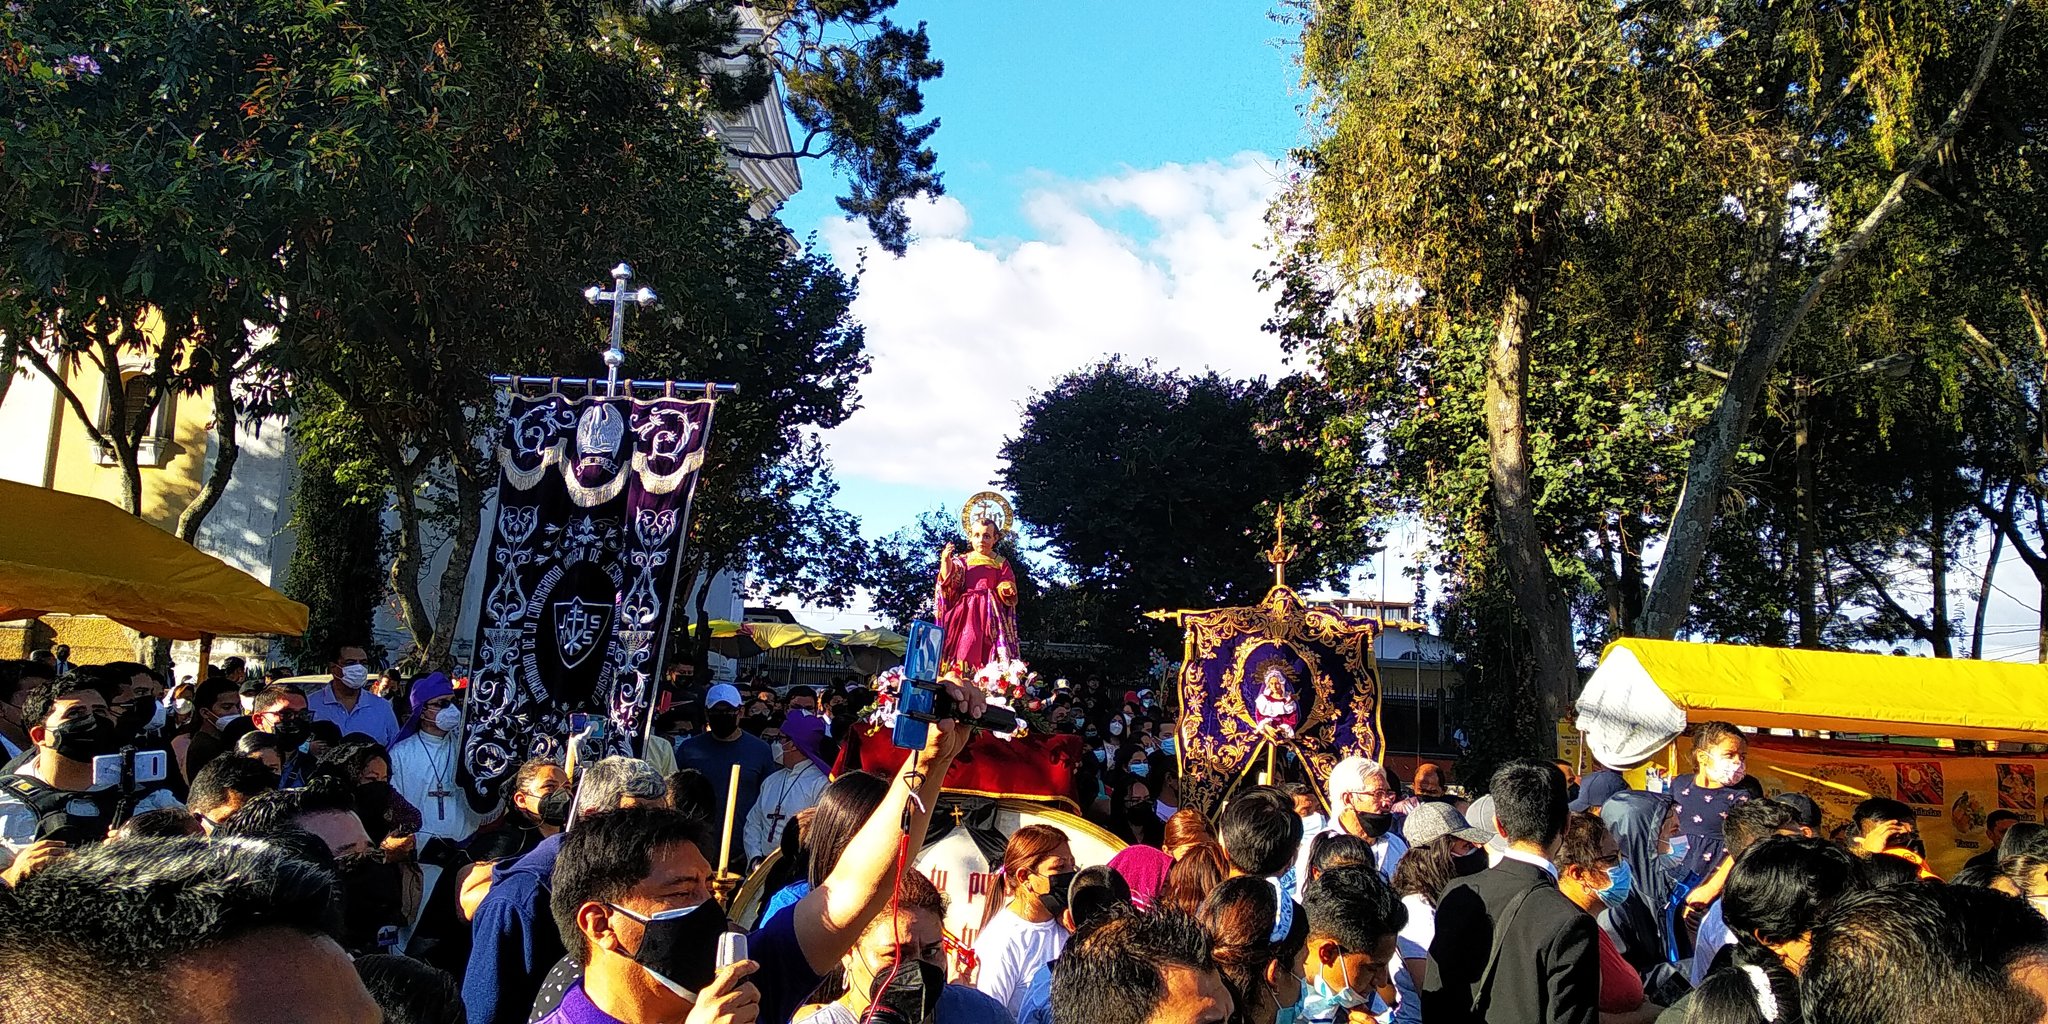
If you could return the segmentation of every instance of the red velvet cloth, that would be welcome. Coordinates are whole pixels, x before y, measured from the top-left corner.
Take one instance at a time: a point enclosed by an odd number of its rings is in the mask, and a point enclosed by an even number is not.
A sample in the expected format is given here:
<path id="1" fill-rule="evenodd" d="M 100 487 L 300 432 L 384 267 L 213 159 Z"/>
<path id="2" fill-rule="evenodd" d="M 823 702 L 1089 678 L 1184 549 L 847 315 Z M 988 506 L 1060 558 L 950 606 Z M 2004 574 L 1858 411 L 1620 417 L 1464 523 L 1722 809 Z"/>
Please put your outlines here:
<path id="1" fill-rule="evenodd" d="M 973 737 L 948 771 L 943 787 L 950 792 L 993 797 L 1059 801 L 1071 809 L 1079 809 L 1074 796 L 1074 772 L 1087 752 L 1079 736 L 1061 734 L 1029 736 L 1008 740 L 981 732 Z M 890 778 L 898 771 L 909 752 L 893 746 L 888 729 L 862 724 L 843 742 L 834 775 L 859 768 Z"/>

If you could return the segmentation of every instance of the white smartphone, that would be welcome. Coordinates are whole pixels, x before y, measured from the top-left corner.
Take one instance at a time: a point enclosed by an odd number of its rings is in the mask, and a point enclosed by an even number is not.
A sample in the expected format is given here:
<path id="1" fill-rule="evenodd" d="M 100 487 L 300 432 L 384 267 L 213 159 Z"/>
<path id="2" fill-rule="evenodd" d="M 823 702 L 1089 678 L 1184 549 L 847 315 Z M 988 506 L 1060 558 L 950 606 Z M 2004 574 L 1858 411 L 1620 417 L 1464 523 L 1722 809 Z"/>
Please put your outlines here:
<path id="1" fill-rule="evenodd" d="M 749 956 L 747 936 L 744 932 L 726 932 L 720 936 L 716 965 L 718 970 L 722 971 L 732 965 L 747 960 Z"/>
<path id="2" fill-rule="evenodd" d="M 167 765 L 166 752 L 159 750 L 134 751 L 134 773 L 133 780 L 137 785 L 163 781 L 167 775 Z M 97 755 L 93 761 L 93 787 L 97 789 L 118 786 L 122 781 L 124 753 Z"/>

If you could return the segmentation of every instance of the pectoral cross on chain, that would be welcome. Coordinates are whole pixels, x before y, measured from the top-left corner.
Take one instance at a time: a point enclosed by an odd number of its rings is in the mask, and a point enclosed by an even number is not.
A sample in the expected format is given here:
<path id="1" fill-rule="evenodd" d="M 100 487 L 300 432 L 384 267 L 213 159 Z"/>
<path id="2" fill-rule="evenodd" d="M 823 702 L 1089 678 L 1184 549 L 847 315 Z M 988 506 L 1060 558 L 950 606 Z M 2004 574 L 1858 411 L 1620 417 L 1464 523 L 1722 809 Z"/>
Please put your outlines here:
<path id="1" fill-rule="evenodd" d="M 453 791 L 445 788 L 439 788 L 428 791 L 428 795 L 434 799 L 437 818 L 444 821 L 447 816 L 445 804 L 445 798 L 455 795 Z"/>

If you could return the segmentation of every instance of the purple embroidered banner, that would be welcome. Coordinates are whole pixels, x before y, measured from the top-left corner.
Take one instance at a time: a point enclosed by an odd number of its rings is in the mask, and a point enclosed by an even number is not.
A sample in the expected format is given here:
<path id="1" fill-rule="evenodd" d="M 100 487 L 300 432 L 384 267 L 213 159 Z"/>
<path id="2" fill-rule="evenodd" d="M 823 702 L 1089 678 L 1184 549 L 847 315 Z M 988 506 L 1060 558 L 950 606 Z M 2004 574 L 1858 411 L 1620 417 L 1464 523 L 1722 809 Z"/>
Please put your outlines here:
<path id="1" fill-rule="evenodd" d="M 1373 646 L 1380 625 L 1375 621 L 1347 618 L 1325 609 L 1307 607 L 1291 589 L 1275 587 L 1258 606 L 1180 613 L 1187 641 L 1179 682 L 1181 702 L 1181 806 L 1211 811 L 1242 774 L 1262 771 L 1265 738 L 1276 737 L 1282 763 L 1290 746 L 1301 759 L 1319 792 L 1339 759 L 1356 754 L 1379 760 L 1384 748 Z"/>
<path id="2" fill-rule="evenodd" d="M 551 392 L 543 397 L 514 396 L 495 452 L 500 475 L 471 670 L 460 778 L 473 805 L 482 810 L 495 804 L 498 785 L 529 757 L 560 754 L 571 712 L 605 713 L 615 750 L 642 729 L 661 669 L 691 499 L 705 457 L 714 404 L 711 399 L 577 399 Z"/>

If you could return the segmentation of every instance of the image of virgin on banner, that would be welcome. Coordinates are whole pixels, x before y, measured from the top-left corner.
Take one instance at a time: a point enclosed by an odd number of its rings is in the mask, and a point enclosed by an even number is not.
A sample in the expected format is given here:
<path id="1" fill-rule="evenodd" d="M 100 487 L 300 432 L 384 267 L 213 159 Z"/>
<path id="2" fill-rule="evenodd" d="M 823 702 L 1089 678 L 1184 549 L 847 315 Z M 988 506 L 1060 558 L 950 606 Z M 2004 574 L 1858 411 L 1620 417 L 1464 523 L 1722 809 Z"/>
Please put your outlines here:
<path id="1" fill-rule="evenodd" d="M 1262 771 L 1270 748 L 1277 766 L 1297 761 L 1320 792 L 1337 760 L 1355 754 L 1378 759 L 1385 748 L 1379 720 L 1380 692 L 1373 660 L 1373 646 L 1380 624 L 1306 606 L 1292 590 L 1279 586 L 1257 606 L 1180 613 L 1187 641 L 1179 682 L 1181 701 L 1181 806 L 1212 812 L 1232 786 L 1254 782 L 1246 776 Z"/>
<path id="2" fill-rule="evenodd" d="M 705 458 L 714 405 L 710 398 L 609 399 L 554 394 L 513 397 L 495 453 L 500 473 L 496 511 L 488 533 L 482 602 L 475 636 L 460 778 L 472 805 L 482 810 L 494 805 L 499 784 L 531 756 L 560 755 L 572 712 L 600 713 L 610 718 L 609 745 L 620 753 L 640 734 L 659 679 L 691 498 Z"/>

